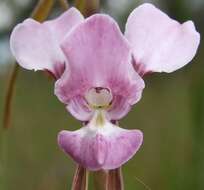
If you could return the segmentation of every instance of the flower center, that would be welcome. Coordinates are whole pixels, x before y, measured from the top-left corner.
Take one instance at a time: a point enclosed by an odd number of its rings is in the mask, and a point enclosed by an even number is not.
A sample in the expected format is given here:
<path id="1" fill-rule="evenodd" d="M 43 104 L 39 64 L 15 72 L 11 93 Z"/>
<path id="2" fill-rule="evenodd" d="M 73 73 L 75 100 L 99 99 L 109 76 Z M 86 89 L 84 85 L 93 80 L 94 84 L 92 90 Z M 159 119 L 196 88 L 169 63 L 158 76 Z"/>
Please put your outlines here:
<path id="1" fill-rule="evenodd" d="M 96 109 L 107 109 L 110 105 L 112 101 L 112 94 L 109 89 L 100 87 L 97 87 L 89 89 L 85 95 L 85 98 L 91 108 Z"/>
<path id="2" fill-rule="evenodd" d="M 105 112 L 102 110 L 96 110 L 92 118 L 89 123 L 89 125 L 93 127 L 94 128 L 101 128 L 103 127 L 107 124 L 108 120 L 106 119 Z"/>

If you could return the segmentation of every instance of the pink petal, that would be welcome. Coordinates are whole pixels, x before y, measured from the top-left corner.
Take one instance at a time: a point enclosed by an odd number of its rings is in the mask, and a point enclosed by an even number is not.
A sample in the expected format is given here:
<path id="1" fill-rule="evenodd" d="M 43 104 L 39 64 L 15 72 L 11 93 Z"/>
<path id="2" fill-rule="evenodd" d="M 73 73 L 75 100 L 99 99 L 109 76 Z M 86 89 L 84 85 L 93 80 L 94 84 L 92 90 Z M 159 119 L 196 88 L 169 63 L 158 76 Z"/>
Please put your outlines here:
<path id="1" fill-rule="evenodd" d="M 10 42 L 11 51 L 17 60 L 20 65 L 25 68 L 31 70 L 47 70 L 54 74 L 55 77 L 57 78 L 61 75 L 64 70 L 64 64 L 66 61 L 65 57 L 59 46 L 59 44 L 61 41 L 68 33 L 72 28 L 78 24 L 83 21 L 83 18 L 77 9 L 70 9 L 55 20 L 49 21 L 42 23 L 42 24 L 32 19 L 27 19 L 22 23 L 18 24 L 14 29 L 11 35 Z"/>
<path id="2" fill-rule="evenodd" d="M 43 24 L 46 24 L 50 29 L 54 35 L 58 42 L 62 42 L 63 40 L 69 32 L 70 31 L 80 23 L 84 21 L 84 17 L 83 16 L 76 8 L 73 7 L 69 9 L 60 16 L 55 19 L 50 21 L 47 21 Z"/>
<path id="3" fill-rule="evenodd" d="M 174 20 L 169 17 L 154 6 L 150 4 L 143 4 L 134 10 L 130 15 L 127 21 L 125 35 L 132 47 L 135 65 L 136 70 L 142 75 L 148 72 L 172 72 L 182 67 L 191 61 L 195 55 L 200 41 L 200 35 L 196 30 L 194 25 L 192 21 L 188 21 L 182 24 L 181 24 Z"/>
<path id="4" fill-rule="evenodd" d="M 137 130 L 125 130 L 114 125 L 108 128 L 104 129 L 94 129 L 90 126 L 86 126 L 76 131 L 71 132 L 69 131 L 61 131 L 58 136 L 58 141 L 59 145 L 63 150 L 66 153 L 71 156 L 71 158 L 79 164 L 86 168 L 90 170 L 110 169 L 114 169 L 119 167 L 125 163 L 130 159 L 131 159 L 141 146 L 143 140 L 143 136 L 141 131 Z"/>
<path id="5" fill-rule="evenodd" d="M 69 112 L 77 119 L 81 121 L 87 121 L 91 119 L 89 118 L 91 118 L 93 114 L 93 110 L 89 109 L 89 108 L 86 101 L 85 101 L 83 97 L 79 96 L 74 97 L 76 98 L 71 99 L 69 103 L 66 107 Z"/>
<path id="6" fill-rule="evenodd" d="M 63 75 L 56 83 L 55 93 L 63 103 L 68 104 L 71 99 L 79 95 L 84 97 L 87 90 L 93 87 L 101 87 L 110 89 L 114 97 L 120 96 L 126 100 L 130 105 L 139 101 L 144 85 L 142 78 L 135 72 L 131 62 L 131 53 L 129 45 L 125 38 L 123 36 L 117 24 L 113 19 L 106 15 L 98 14 L 90 17 L 70 32 L 69 36 L 63 41 L 62 46 L 63 51 L 69 61 L 68 69 L 65 71 Z"/>
<path id="7" fill-rule="evenodd" d="M 131 107 L 132 107 L 130 103 L 129 104 L 125 98 L 121 96 L 116 96 L 118 97 L 115 97 L 113 101 L 112 106 L 108 112 L 108 116 L 111 120 L 115 121 L 119 120 L 125 116 L 131 109 Z"/>

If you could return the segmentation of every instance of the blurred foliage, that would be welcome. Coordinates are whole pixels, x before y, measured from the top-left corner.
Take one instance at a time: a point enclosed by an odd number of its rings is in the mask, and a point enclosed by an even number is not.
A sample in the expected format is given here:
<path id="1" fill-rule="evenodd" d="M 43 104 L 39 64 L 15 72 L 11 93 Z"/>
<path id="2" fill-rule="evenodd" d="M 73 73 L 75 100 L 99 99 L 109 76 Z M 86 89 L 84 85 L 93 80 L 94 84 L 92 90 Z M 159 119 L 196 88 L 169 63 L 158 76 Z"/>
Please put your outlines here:
<path id="1" fill-rule="evenodd" d="M 126 164 L 123 168 L 125 180 L 125 186 L 127 190 L 145 190 L 144 186 L 138 182 L 137 177 L 141 180 L 153 190 L 161 189 L 170 190 L 204 190 L 204 184 L 204 84 L 204 49 L 202 41 L 196 58 L 190 64 L 177 72 L 170 74 L 154 74 L 146 77 L 146 88 L 144 92 L 142 100 L 136 105 L 128 115 L 120 124 L 126 128 L 136 128 L 141 129 L 144 133 L 144 143 L 141 149 L 133 159 Z M 58 132 L 63 129 L 74 130 L 82 125 L 68 114 L 63 106 L 54 95 L 53 90 L 53 81 L 49 80 L 43 73 L 39 72 L 35 73 L 30 71 L 26 71 L 22 69 L 20 71 L 16 89 L 16 94 L 13 106 L 13 114 L 12 127 L 6 131 L 0 130 L 0 190 L 26 189 L 27 190 L 59 190 L 70 189 L 71 182 L 75 167 L 74 162 L 60 151 L 55 140 Z M 201 35 L 204 34 L 204 5 L 203 1 L 170 0 L 162 1 L 152 1 L 152 2 L 176 19 L 182 22 L 188 19 L 192 19 Z M 30 1 L 24 6 L 19 6 L 17 2 L 21 2 L 21 0 L 0 0 L 0 6 L 4 3 L 8 4 L 11 8 L 13 16 L 11 26 L 0 30 L 0 45 L 8 46 L 8 39 L 10 32 L 14 25 L 30 15 L 36 1 Z M 143 1 L 107 0 L 101 2 L 101 11 L 112 15 L 120 24 L 123 31 L 125 22 L 131 10 Z M 9 58 L 7 63 L 0 64 L 0 106 L 3 111 L 4 96 L 11 66 L 10 62 L 12 57 L 8 51 Z M 56 6 L 51 17 L 60 13 L 59 6 Z M 0 57 L 2 51 L 0 47 Z M 0 114 L 2 118 L 2 111 L 1 110 Z"/>

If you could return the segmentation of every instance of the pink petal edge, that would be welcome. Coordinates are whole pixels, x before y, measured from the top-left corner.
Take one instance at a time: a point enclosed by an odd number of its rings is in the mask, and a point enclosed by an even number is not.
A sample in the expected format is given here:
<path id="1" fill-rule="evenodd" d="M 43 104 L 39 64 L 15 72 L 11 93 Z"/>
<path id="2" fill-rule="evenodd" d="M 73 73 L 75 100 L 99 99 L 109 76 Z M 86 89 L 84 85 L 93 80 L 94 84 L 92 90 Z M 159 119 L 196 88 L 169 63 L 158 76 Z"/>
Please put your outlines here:
<path id="1" fill-rule="evenodd" d="M 72 28 L 83 21 L 83 17 L 77 9 L 71 8 L 56 19 L 42 23 L 40 23 L 32 19 L 27 19 L 22 23 L 18 24 L 13 30 L 10 39 L 10 45 L 11 51 L 17 61 L 23 68 L 31 70 L 47 70 L 53 74 L 56 78 L 60 77 L 64 70 L 64 63 L 67 61 L 63 53 L 60 48 L 60 43 L 63 38 L 67 35 Z"/>
<path id="2" fill-rule="evenodd" d="M 149 72 L 165 72 L 169 73 L 174 71 L 182 67 L 191 61 L 195 55 L 200 42 L 200 34 L 196 30 L 193 21 L 188 21 L 182 24 L 172 19 L 153 5 L 148 3 L 145 3 L 133 10 L 128 19 L 126 25 L 125 35 L 132 47 L 135 69 L 142 75 Z"/>
<path id="3" fill-rule="evenodd" d="M 137 130 L 127 130 L 114 126 L 110 131 L 110 129 L 104 132 L 96 131 L 87 126 L 85 126 L 78 130 L 73 132 L 69 131 L 61 131 L 58 136 L 58 143 L 61 149 L 67 154 L 75 161 L 79 164 L 88 169 L 93 171 L 102 169 L 106 169 L 108 170 L 117 168 L 126 163 L 130 159 L 131 159 L 141 146 L 143 140 L 143 136 L 141 131 Z"/>
<path id="4" fill-rule="evenodd" d="M 98 87 L 109 88 L 115 100 L 122 99 L 118 105 L 110 109 L 110 115 L 114 115 L 114 119 L 120 119 L 129 112 L 131 106 L 140 100 L 144 85 L 143 79 L 135 72 L 131 62 L 131 53 L 129 44 L 121 32 L 116 22 L 112 18 L 107 15 L 97 14 L 90 17 L 73 29 L 63 42 L 61 46 L 65 55 L 69 61 L 68 67 L 67 68 L 60 79 L 55 83 L 55 93 L 59 100 L 68 105 L 72 99 L 78 96 L 84 97 L 87 90 L 91 88 Z M 72 107 L 70 106 L 71 113 L 74 113 L 77 119 L 79 114 L 72 112 Z M 88 118 L 82 118 L 88 120 Z"/>

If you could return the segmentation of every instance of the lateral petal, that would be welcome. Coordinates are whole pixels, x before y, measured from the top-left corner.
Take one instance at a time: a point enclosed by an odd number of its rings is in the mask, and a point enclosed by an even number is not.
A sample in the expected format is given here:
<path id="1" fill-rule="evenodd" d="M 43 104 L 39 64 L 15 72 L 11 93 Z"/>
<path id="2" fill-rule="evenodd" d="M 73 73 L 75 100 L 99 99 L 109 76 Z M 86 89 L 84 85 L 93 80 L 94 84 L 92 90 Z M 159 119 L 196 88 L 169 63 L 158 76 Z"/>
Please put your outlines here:
<path id="1" fill-rule="evenodd" d="M 188 21 L 182 24 L 174 20 L 151 4 L 147 3 L 135 8 L 128 18 L 126 25 L 125 35 L 132 47 L 133 53 L 134 63 L 136 71 L 142 75 L 149 72 L 165 72 L 169 73 L 174 71 L 182 67 L 191 61 L 195 55 L 200 41 L 200 34 L 196 30 L 193 21 Z"/>
<path id="2" fill-rule="evenodd" d="M 71 8 L 55 20 L 47 21 L 43 23 L 40 23 L 32 19 L 27 19 L 22 23 L 18 24 L 14 29 L 11 35 L 10 40 L 10 46 L 12 53 L 17 60 L 20 65 L 26 69 L 33 70 L 47 70 L 53 74 L 56 78 L 60 77 L 64 70 L 66 59 L 60 47 L 60 43 L 63 39 L 73 27 L 83 21 L 83 18 L 77 9 Z"/>

